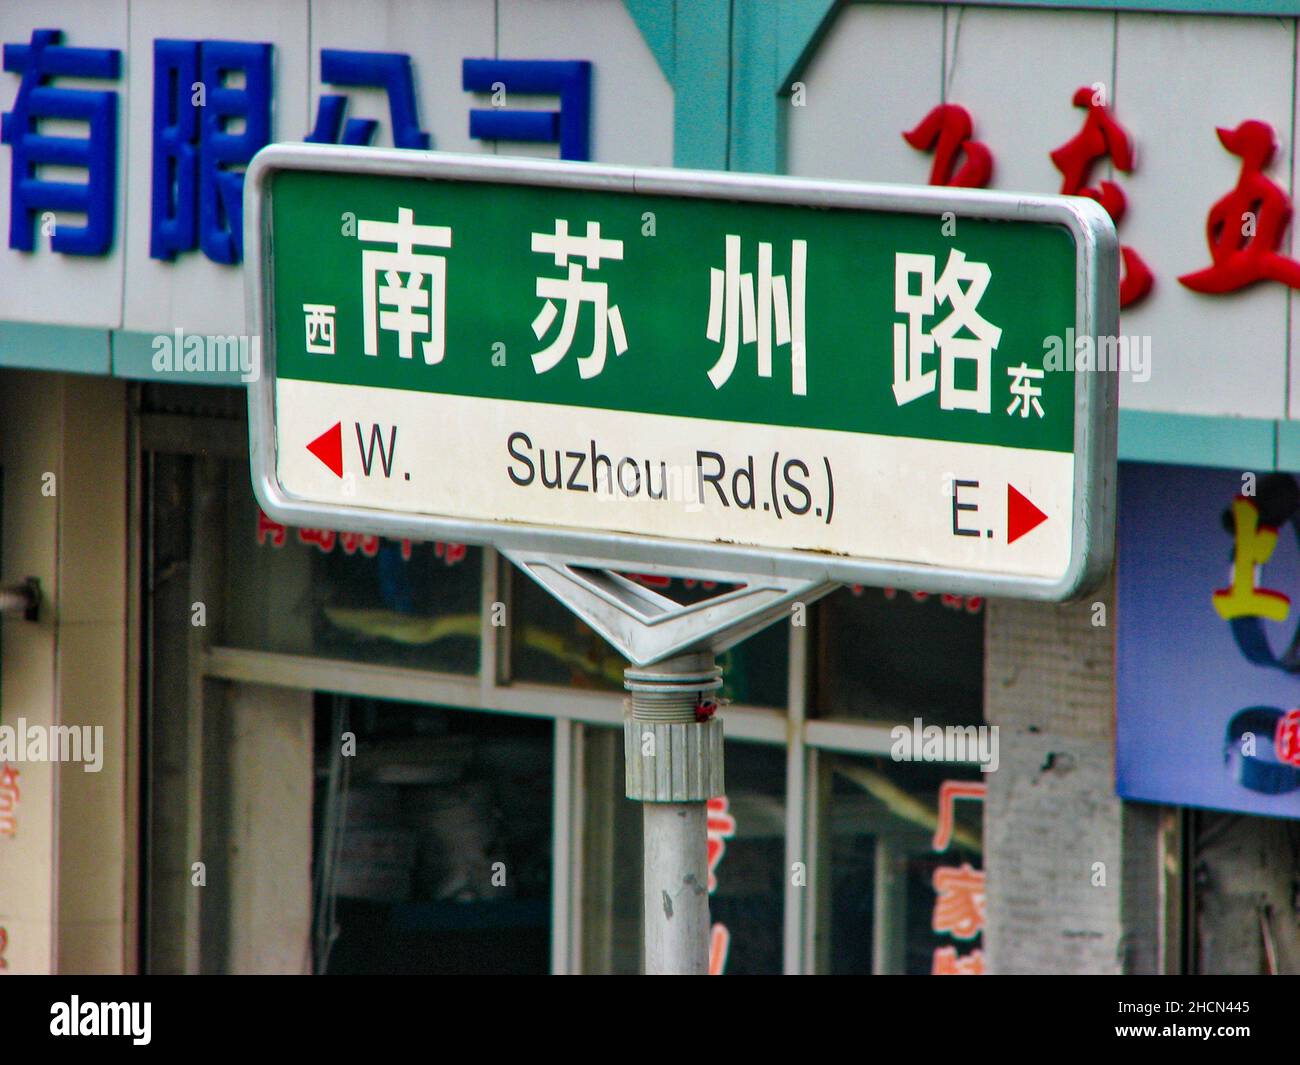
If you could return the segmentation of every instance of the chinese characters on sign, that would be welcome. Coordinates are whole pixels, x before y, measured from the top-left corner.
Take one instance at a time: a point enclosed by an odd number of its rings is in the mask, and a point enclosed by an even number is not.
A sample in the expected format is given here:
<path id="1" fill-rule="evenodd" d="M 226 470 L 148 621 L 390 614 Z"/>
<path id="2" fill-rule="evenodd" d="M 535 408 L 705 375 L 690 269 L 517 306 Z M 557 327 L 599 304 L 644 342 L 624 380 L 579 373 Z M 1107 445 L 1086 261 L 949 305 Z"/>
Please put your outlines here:
<path id="1" fill-rule="evenodd" d="M 594 314 L 593 344 L 589 355 L 577 357 L 579 375 L 585 379 L 598 375 L 604 368 L 608 336 L 612 335 L 616 356 L 622 355 L 629 349 L 618 305 L 609 303 L 607 283 L 584 278 L 584 265 L 576 260 L 584 259 L 586 269 L 594 271 L 600 268 L 602 260 L 621 261 L 623 257 L 623 241 L 601 238 L 599 222 L 587 222 L 585 236 L 570 235 L 566 219 L 555 219 L 555 233 L 531 233 L 532 252 L 553 255 L 555 266 L 567 269 L 566 278 L 536 277 L 536 297 L 545 301 L 532 324 L 533 333 L 539 342 L 548 333 L 557 315 L 555 300 L 563 301 L 564 310 L 560 329 L 551 344 L 531 356 L 534 368 L 538 374 L 551 370 L 568 354 L 575 337 L 579 309 L 582 303 L 592 303 Z"/>
<path id="2" fill-rule="evenodd" d="M 412 338 L 419 338 L 425 364 L 440 364 L 445 352 L 446 258 L 414 252 L 415 247 L 451 248 L 452 231 L 446 226 L 415 225 L 411 208 L 399 207 L 397 223 L 363 219 L 358 222 L 357 235 L 360 242 L 393 245 L 396 251 L 367 249 L 362 252 L 362 291 L 364 351 L 367 356 L 378 356 L 378 330 L 391 331 L 398 336 L 398 353 L 401 358 L 413 358 Z M 377 304 L 387 309 L 377 312 Z"/>
<path id="3" fill-rule="evenodd" d="M 305 319 L 305 350 L 310 354 L 335 354 L 334 333 L 336 307 L 332 305 L 316 304 L 303 304 Z"/>
<path id="4" fill-rule="evenodd" d="M 258 149 L 270 142 L 272 97 L 272 45 L 263 43 L 223 41 L 159 40 L 155 41 L 153 171 L 150 256 L 165 261 L 198 247 L 213 263 L 234 264 L 243 260 L 242 194 L 243 169 Z M 243 84 L 237 87 L 226 80 L 232 75 L 241 76 Z"/>
<path id="5" fill-rule="evenodd" d="M 710 299 L 706 336 L 711 342 L 723 344 L 721 356 L 707 374 L 715 389 L 720 388 L 729 380 L 736 366 L 739 343 L 756 343 L 758 377 L 772 377 L 772 345 L 774 324 L 776 345 L 790 345 L 792 392 L 796 395 L 807 395 L 807 378 L 805 334 L 805 278 L 807 255 L 807 241 L 792 240 L 790 278 L 772 273 L 772 244 L 765 242 L 758 243 L 757 294 L 753 274 L 740 272 L 741 236 L 728 234 L 725 241 L 725 270 L 710 267 Z"/>
<path id="6" fill-rule="evenodd" d="M 953 247 L 941 275 L 936 280 L 936 258 L 932 255 L 901 253 L 896 254 L 895 311 L 908 319 L 894 324 L 894 395 L 900 407 L 936 391 L 936 370 L 923 368 L 923 357 L 939 349 L 938 390 L 941 410 L 969 410 L 990 413 L 991 358 L 1001 339 L 1002 330 L 980 316 L 977 307 L 992 277 L 988 264 L 966 260 L 964 253 Z M 963 387 L 957 384 L 958 361 L 974 364 L 975 385 Z M 926 327 L 925 319 L 936 316 L 936 307 L 949 306 L 949 314 Z"/>

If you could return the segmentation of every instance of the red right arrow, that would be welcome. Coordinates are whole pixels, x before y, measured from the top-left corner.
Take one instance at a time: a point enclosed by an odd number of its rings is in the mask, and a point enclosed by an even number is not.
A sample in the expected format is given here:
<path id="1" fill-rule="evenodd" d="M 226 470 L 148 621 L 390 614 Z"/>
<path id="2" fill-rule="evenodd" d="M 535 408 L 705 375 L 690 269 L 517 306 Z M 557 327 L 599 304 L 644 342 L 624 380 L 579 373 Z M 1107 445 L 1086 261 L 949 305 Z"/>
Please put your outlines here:
<path id="1" fill-rule="evenodd" d="M 1048 516 L 1013 486 L 1008 482 L 1007 501 L 1007 544 L 1013 543 L 1046 520 Z"/>
<path id="2" fill-rule="evenodd" d="M 343 473 L 341 423 L 340 421 L 306 445 L 307 449 L 338 477 L 342 479 Z"/>

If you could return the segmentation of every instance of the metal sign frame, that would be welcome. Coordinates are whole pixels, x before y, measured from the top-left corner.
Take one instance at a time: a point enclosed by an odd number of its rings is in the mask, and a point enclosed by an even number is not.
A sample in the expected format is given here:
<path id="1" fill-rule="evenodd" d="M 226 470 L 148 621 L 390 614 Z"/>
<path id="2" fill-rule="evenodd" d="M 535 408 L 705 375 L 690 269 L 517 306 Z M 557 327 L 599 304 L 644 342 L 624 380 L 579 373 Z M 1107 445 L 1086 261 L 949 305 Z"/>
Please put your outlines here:
<path id="1" fill-rule="evenodd" d="M 419 151 L 273 143 L 260 151 L 248 166 L 244 194 L 246 304 L 249 335 L 261 339 L 261 373 L 249 385 L 250 459 L 254 493 L 267 516 L 291 526 L 323 526 L 401 538 L 477 543 L 509 551 L 566 557 L 585 567 L 678 573 L 761 574 L 770 577 L 1054 601 L 1072 599 L 1090 590 L 1105 576 L 1113 559 L 1118 373 L 1094 370 L 1075 370 L 1074 471 L 1071 555 L 1065 575 L 1058 580 L 883 560 L 853 559 L 825 553 L 673 539 L 644 535 L 398 513 L 367 507 L 317 502 L 289 495 L 278 482 L 275 405 L 276 338 L 272 319 L 271 178 L 280 171 L 303 171 L 536 186 L 922 215 L 1053 224 L 1067 228 L 1075 241 L 1075 336 L 1106 337 L 1118 335 L 1119 246 L 1114 224 L 1098 203 L 1086 198 L 1019 194 L 957 188 L 874 184 L 680 170 L 634 168 Z"/>

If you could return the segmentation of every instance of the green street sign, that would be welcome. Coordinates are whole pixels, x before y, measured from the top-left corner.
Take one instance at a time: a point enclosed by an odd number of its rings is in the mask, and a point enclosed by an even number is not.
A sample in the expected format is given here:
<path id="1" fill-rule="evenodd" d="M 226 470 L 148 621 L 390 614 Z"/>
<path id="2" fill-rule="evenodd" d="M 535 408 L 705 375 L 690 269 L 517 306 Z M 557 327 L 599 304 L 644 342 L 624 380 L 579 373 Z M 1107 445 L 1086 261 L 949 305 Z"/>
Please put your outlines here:
<path id="1" fill-rule="evenodd" d="M 1116 382 L 1104 356 L 1116 352 L 1118 247 L 1110 218 L 1092 200 L 567 164 L 416 152 L 273 145 L 254 158 L 245 187 L 251 336 L 260 339 L 264 371 L 250 389 L 253 480 L 262 508 L 277 520 L 427 539 L 460 540 L 551 553 L 613 566 L 751 573 L 1048 599 L 1072 597 L 1105 573 L 1112 555 Z"/>

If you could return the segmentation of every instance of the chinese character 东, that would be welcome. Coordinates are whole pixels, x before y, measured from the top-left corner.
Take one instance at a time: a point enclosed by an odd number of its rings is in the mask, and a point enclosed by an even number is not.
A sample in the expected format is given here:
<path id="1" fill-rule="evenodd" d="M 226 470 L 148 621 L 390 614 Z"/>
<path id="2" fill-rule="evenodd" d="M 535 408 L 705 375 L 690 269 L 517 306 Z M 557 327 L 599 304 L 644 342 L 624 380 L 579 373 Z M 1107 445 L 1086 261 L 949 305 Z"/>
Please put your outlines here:
<path id="1" fill-rule="evenodd" d="M 1042 394 L 1042 388 L 1031 383 L 1035 380 L 1041 380 L 1045 375 L 1045 370 L 1029 368 L 1023 361 L 1019 366 L 1007 368 L 1007 372 L 1013 379 L 1008 389 L 1013 397 L 1006 414 L 1013 414 L 1019 407 L 1022 418 L 1028 418 L 1031 407 L 1040 419 L 1045 415 L 1039 399 Z"/>
<path id="2" fill-rule="evenodd" d="M 360 242 L 394 245 L 395 251 L 367 249 L 362 253 L 363 347 L 365 355 L 378 356 L 378 330 L 396 333 L 400 358 L 413 358 L 412 340 L 419 337 L 425 364 L 441 363 L 445 352 L 446 258 L 442 256 L 417 253 L 414 248 L 451 248 L 452 234 L 450 227 L 415 224 L 412 208 L 399 207 L 397 222 L 359 219 L 357 233 Z"/>
<path id="3" fill-rule="evenodd" d="M 336 307 L 332 305 L 310 304 L 302 304 L 305 318 L 306 352 L 310 354 L 335 354 L 334 332 Z"/>
<path id="4" fill-rule="evenodd" d="M 46 211 L 67 211 L 86 215 L 84 226 L 57 225 L 50 243 L 55 252 L 88 256 L 104 254 L 111 246 L 114 224 L 117 122 L 117 92 L 53 86 L 49 83 L 57 76 L 117 81 L 120 71 L 120 50 L 61 46 L 62 31 L 51 29 L 34 30 L 29 44 L 4 44 L 3 69 L 22 78 L 11 110 L 0 117 L 0 142 L 12 147 L 9 247 L 32 252 L 36 217 Z M 88 125 L 87 137 L 41 131 L 42 121 L 60 119 Z M 42 175 L 46 166 L 66 166 L 86 171 L 85 182 L 60 181 Z"/>
<path id="5" fill-rule="evenodd" d="M 725 239 L 725 269 L 710 268 L 710 299 L 706 335 L 709 340 L 723 345 L 718 361 L 707 373 L 716 390 L 729 380 L 736 366 L 739 344 L 757 343 L 757 372 L 760 377 L 771 378 L 773 338 L 777 346 L 790 345 L 792 394 L 806 396 L 805 291 L 807 241 L 792 239 L 790 278 L 772 273 L 772 244 L 758 242 L 757 293 L 753 273 L 740 273 L 741 237 L 729 233 Z"/>
<path id="6" fill-rule="evenodd" d="M 539 374 L 552 370 L 568 353 L 575 337 L 581 303 L 592 303 L 594 315 L 593 345 L 589 354 L 576 358 L 580 375 L 584 380 L 598 375 L 604 369 L 608 336 L 613 336 L 615 354 L 621 357 L 628 347 L 620 310 L 617 305 L 609 305 L 607 283 L 585 279 L 583 264 L 575 260 L 583 259 L 587 270 L 598 270 L 603 259 L 622 261 L 624 242 L 600 237 L 600 222 L 588 222 L 585 237 L 569 234 L 567 219 L 555 219 L 555 233 L 531 233 L 532 252 L 553 255 L 555 266 L 568 268 L 565 278 L 537 277 L 536 297 L 546 300 L 532 324 L 533 333 L 540 342 L 557 318 L 556 299 L 564 302 L 564 314 L 556 337 L 548 346 L 532 355 L 535 372 Z"/>
<path id="7" fill-rule="evenodd" d="M 907 315 L 908 321 L 894 324 L 894 394 L 900 407 L 936 390 L 936 370 L 924 368 L 924 357 L 939 349 L 938 387 L 940 408 L 946 410 L 961 409 L 989 413 L 991 409 L 990 386 L 992 351 L 998 347 L 1002 330 L 981 317 L 976 308 L 992 277 L 988 264 L 968 261 L 962 251 L 952 248 L 942 274 L 936 280 L 936 259 L 933 255 L 905 253 L 896 254 L 895 312 Z M 977 374 L 974 387 L 957 387 L 956 369 L 959 359 L 973 363 Z M 938 306 L 946 303 L 951 309 L 945 318 L 926 329 L 924 319 L 935 315 Z M 912 278 L 918 280 L 918 291 L 912 291 Z M 960 330 L 973 335 L 957 336 Z"/>

